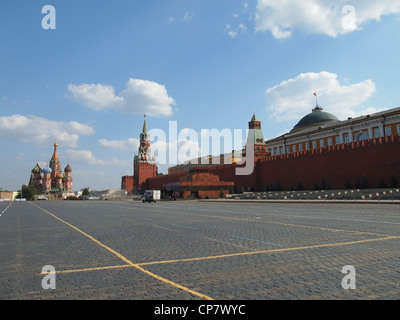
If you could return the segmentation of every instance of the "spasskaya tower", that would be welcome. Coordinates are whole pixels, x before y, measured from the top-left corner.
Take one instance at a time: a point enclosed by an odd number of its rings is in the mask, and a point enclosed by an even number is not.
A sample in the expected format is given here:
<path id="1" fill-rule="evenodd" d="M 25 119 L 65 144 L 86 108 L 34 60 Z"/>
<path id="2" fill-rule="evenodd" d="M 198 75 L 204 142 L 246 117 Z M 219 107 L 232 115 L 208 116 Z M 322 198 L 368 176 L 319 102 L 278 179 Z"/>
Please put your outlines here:
<path id="1" fill-rule="evenodd" d="M 138 155 L 134 159 L 134 193 L 139 194 L 144 193 L 144 182 L 149 178 L 157 176 L 157 171 L 156 158 L 151 155 L 150 140 L 150 135 L 147 128 L 146 115 L 144 117 L 144 122 L 142 131 L 140 135 L 140 145 L 138 151 Z"/>

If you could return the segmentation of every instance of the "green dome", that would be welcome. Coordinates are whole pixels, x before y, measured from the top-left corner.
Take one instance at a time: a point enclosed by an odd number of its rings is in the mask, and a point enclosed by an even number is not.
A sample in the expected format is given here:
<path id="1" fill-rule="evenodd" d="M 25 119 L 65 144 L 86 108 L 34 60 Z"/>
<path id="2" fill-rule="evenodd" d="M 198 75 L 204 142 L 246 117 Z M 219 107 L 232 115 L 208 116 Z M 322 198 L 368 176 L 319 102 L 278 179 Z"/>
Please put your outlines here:
<path id="1" fill-rule="evenodd" d="M 41 167 L 40 169 L 38 162 L 34 168 L 33 168 L 31 172 L 34 174 L 38 174 L 42 173 Z"/>
<path id="2" fill-rule="evenodd" d="M 308 127 L 320 125 L 329 123 L 330 122 L 335 122 L 340 121 L 337 117 L 327 112 L 324 112 L 322 107 L 317 106 L 316 108 L 311 111 L 313 112 L 309 114 L 302 118 L 298 123 L 293 129 L 292 131 L 294 131 Z"/>

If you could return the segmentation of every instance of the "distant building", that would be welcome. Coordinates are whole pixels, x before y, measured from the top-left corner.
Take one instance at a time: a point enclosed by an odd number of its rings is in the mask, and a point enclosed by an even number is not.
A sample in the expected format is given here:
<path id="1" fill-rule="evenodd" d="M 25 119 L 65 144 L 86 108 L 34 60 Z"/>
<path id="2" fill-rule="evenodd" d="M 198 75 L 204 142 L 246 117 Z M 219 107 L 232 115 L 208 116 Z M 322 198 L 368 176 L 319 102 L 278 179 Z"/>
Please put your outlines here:
<path id="1" fill-rule="evenodd" d="M 37 162 L 36 166 L 32 169 L 29 184 L 34 186 L 44 194 L 48 195 L 51 194 L 57 197 L 57 198 L 61 198 L 69 195 L 73 195 L 73 189 L 72 185 L 73 181 L 72 174 L 72 169 L 69 164 L 65 168 L 63 173 L 62 171 L 57 149 L 59 144 L 55 143 L 54 146 L 54 151 L 49 164 L 45 168 L 41 168 Z"/>
<path id="2" fill-rule="evenodd" d="M 156 158 L 151 155 L 150 139 L 150 135 L 147 128 L 146 115 L 144 117 L 144 122 L 142 131 L 140 135 L 140 145 L 138 149 L 138 155 L 134 157 L 133 166 L 133 176 L 126 176 L 122 177 L 121 186 L 121 190 L 125 190 L 127 194 L 142 194 L 145 190 L 145 183 L 147 179 L 151 178 L 156 176 L 158 171 L 156 163 Z"/>
<path id="3" fill-rule="evenodd" d="M 18 193 L 19 192 L 11 191 L 0 191 L 0 201 L 12 201 L 14 200 Z"/>
<path id="4" fill-rule="evenodd" d="M 362 116 L 355 118 L 349 118 L 345 121 L 341 121 L 335 116 L 323 110 L 320 106 L 316 105 L 312 112 L 301 119 L 290 132 L 268 141 L 268 150 L 272 156 L 287 154 L 332 146 L 376 138 L 380 138 L 400 133 L 400 108 L 393 109 L 369 115 Z"/>

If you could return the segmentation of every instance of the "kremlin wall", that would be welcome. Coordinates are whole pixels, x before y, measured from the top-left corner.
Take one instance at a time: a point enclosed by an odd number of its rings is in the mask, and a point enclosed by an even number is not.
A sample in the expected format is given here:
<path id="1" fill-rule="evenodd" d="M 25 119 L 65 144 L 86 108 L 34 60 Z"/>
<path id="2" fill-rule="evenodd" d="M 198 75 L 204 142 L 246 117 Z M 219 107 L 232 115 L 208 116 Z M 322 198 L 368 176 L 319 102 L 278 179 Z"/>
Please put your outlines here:
<path id="1" fill-rule="evenodd" d="M 317 105 L 315 109 L 299 121 L 292 131 L 287 134 L 268 141 L 264 140 L 260 122 L 254 114 L 249 123 L 249 129 L 254 131 L 254 141 L 248 141 L 242 155 L 249 146 L 254 148 L 254 171 L 248 175 L 236 175 L 236 168 L 241 166 L 237 163 L 217 165 L 186 165 L 183 170 L 178 170 L 183 165 L 172 168 L 168 172 L 177 172 L 166 175 L 158 175 L 154 157 L 150 159 L 150 138 L 147 131 L 146 118 L 142 132 L 139 154 L 134 161 L 134 175 L 122 177 L 122 190 L 126 190 L 128 194 L 139 194 L 145 190 L 161 190 L 168 196 L 187 198 L 217 198 L 230 192 L 271 190 L 278 185 L 283 190 L 313 189 L 316 185 L 328 189 L 359 188 L 362 183 L 364 187 L 377 188 L 382 182 L 389 186 L 391 178 L 395 177 L 396 182 L 400 177 L 400 108 L 390 110 L 353 119 L 341 121 Z"/>

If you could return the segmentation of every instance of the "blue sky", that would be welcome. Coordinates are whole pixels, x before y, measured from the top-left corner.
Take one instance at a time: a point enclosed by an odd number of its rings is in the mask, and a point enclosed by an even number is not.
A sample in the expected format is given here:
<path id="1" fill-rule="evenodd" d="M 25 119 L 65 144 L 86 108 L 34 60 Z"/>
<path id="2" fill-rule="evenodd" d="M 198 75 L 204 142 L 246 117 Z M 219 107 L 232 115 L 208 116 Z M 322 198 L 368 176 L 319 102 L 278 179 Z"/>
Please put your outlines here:
<path id="1" fill-rule="evenodd" d="M 244 135 L 254 110 L 262 123 L 264 137 L 271 139 L 289 130 L 316 105 L 313 92 L 318 91 L 320 106 L 342 119 L 398 107 L 400 99 L 398 87 L 400 40 L 400 0 L 372 1 L 353 1 L 350 9 L 346 1 L 338 0 L 329 2 L 317 0 L 298 1 L 248 0 L 186 0 L 150 1 L 128 0 L 106 1 L 83 0 L 57 1 L 5 0 L 0 3 L 0 158 L 2 170 L 0 188 L 15 190 L 28 183 L 30 172 L 37 162 L 43 165 L 51 159 L 54 141 L 58 141 L 61 164 L 63 168 L 69 163 L 73 170 L 75 191 L 85 187 L 98 190 L 120 188 L 121 176 L 133 174 L 132 161 L 137 152 L 139 135 L 143 125 L 143 113 L 147 114 L 148 128 L 168 132 L 170 121 L 176 121 L 179 132 L 189 129 L 199 133 L 203 129 L 242 129 Z M 56 29 L 43 30 L 41 20 L 47 16 L 41 9 L 46 5 L 52 5 L 56 11 Z M 159 165 L 161 173 L 172 163 Z M 189 141 L 180 141 L 180 146 Z"/>

